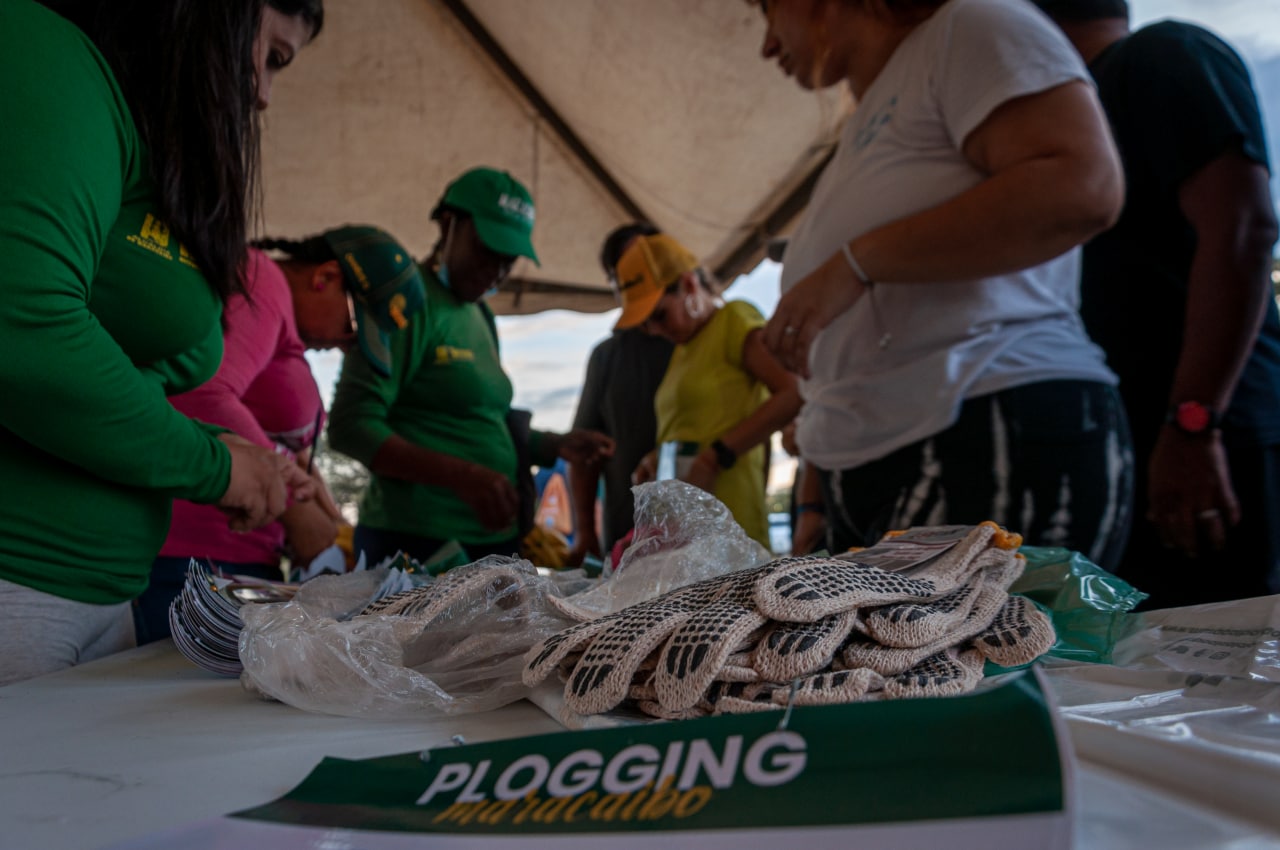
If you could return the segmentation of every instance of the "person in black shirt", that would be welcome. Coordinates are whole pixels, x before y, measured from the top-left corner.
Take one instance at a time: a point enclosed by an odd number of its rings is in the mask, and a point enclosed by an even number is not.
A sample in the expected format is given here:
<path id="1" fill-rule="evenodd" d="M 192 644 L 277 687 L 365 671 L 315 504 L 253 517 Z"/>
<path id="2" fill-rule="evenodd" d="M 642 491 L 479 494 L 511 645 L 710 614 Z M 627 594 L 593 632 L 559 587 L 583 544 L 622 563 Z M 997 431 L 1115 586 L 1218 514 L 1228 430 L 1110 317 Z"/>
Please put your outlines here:
<path id="1" fill-rule="evenodd" d="M 1277 229 L 1261 115 L 1247 68 L 1234 49 L 1208 31 L 1190 24 L 1165 20 L 1130 33 L 1124 0 L 1034 0 L 1061 27 L 1091 67 L 1123 161 L 1127 186 L 1126 205 L 1116 226 L 1086 245 L 1082 276 L 1082 314 L 1091 337 L 1107 352 L 1109 365 L 1118 375 L 1134 438 L 1137 493 L 1134 528 L 1118 574 L 1151 596 L 1146 607 L 1173 607 L 1280 592 L 1280 322 L 1267 278 Z"/>
<path id="2" fill-rule="evenodd" d="M 614 438 L 617 447 L 613 455 L 595 464 L 569 463 L 569 480 L 575 515 L 575 538 L 569 561 L 579 565 L 589 553 L 601 558 L 634 527 L 634 507 L 631 476 L 638 463 L 656 444 L 657 423 L 653 400 L 674 349 L 670 342 L 638 328 L 615 332 L 592 349 L 573 427 L 597 430 Z M 616 294 L 618 288 L 613 271 L 620 255 L 636 237 L 657 234 L 659 229 L 647 223 L 637 222 L 616 228 L 603 240 L 600 261 Z M 603 476 L 602 532 L 596 533 L 595 514 L 597 482 Z"/>

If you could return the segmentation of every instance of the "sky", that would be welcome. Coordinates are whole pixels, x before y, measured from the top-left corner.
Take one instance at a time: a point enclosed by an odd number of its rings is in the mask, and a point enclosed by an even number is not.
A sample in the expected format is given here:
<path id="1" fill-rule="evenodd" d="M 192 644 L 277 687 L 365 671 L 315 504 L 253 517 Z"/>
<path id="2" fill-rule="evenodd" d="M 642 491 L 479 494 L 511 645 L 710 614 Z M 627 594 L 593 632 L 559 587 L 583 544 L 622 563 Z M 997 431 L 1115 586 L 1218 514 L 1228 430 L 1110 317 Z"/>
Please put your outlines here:
<path id="1" fill-rule="evenodd" d="M 498 323 L 504 366 L 514 382 L 515 406 L 533 410 L 535 428 L 558 431 L 570 428 L 590 350 L 608 334 L 619 313 L 615 310 L 602 314 L 579 314 L 563 311 L 550 311 L 532 316 L 500 317 Z M 1132 22 L 1135 27 L 1165 18 L 1175 18 L 1200 24 L 1226 39 L 1241 53 L 1251 70 L 1263 110 L 1273 170 L 1273 196 L 1280 210 L 1280 143 L 1280 0 L 1130 0 Z M 778 298 L 779 266 L 767 260 L 750 273 L 740 277 L 729 286 L 726 297 L 751 301 L 767 316 L 772 314 Z M 342 356 L 336 352 L 313 352 L 308 354 L 327 404 Z M 793 466 L 782 451 L 774 451 L 775 467 L 771 487 L 789 481 Z"/>

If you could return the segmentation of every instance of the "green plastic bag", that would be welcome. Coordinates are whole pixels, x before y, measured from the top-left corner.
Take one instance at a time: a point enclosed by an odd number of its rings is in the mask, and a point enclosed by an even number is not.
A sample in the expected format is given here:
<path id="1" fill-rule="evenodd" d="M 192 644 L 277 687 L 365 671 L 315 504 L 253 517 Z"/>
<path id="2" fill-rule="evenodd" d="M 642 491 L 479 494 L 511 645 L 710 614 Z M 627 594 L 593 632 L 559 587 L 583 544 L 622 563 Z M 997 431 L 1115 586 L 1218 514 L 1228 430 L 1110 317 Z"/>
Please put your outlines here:
<path id="1" fill-rule="evenodd" d="M 1019 550 L 1027 559 L 1026 570 L 1009 591 L 1029 598 L 1049 614 L 1057 634 L 1057 641 L 1048 654 L 1058 658 L 1095 663 L 1110 663 L 1114 643 L 1125 635 L 1129 620 L 1127 614 L 1149 596 L 1089 561 L 1080 553 L 1062 548 L 1024 546 Z"/>

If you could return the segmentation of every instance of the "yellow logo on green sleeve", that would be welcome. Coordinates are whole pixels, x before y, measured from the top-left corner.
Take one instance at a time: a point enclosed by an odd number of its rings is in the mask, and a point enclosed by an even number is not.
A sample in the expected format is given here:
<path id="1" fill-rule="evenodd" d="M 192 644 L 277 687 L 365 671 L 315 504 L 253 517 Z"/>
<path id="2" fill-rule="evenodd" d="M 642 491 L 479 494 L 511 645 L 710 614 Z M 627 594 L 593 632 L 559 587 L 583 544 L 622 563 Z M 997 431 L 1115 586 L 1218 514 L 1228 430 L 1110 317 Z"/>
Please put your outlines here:
<path id="1" fill-rule="evenodd" d="M 476 359 L 473 350 L 441 345 L 436 347 L 435 352 L 435 365 L 446 365 L 458 362 L 472 362 Z"/>

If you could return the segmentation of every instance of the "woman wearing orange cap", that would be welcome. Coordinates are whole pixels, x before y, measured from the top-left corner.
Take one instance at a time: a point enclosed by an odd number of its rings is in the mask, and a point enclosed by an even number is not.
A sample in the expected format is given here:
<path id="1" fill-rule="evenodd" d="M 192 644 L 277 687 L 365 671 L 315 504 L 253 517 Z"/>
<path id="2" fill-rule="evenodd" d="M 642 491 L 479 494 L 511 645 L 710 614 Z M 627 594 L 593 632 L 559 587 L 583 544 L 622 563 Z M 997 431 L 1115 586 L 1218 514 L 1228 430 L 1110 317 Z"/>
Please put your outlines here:
<path id="1" fill-rule="evenodd" d="M 765 444 L 772 434 L 793 419 L 801 406 L 795 379 L 763 344 L 764 316 L 747 301 L 724 302 L 713 292 L 708 276 L 691 253 L 669 235 L 638 236 L 619 258 L 616 274 L 624 309 L 615 327 L 622 329 L 640 326 L 671 341 L 676 347 L 655 398 L 659 447 L 639 464 L 633 479 L 640 484 L 657 477 L 661 446 L 686 459 L 674 472 L 684 480 L 714 494 L 726 506 L 750 537 L 770 548 L 765 495 L 767 474 Z"/>

